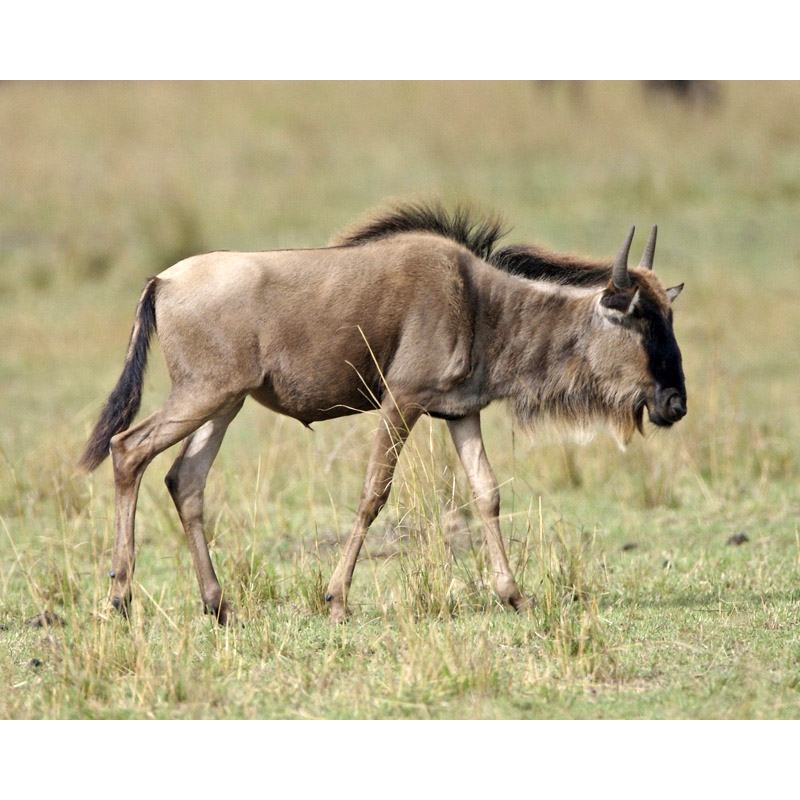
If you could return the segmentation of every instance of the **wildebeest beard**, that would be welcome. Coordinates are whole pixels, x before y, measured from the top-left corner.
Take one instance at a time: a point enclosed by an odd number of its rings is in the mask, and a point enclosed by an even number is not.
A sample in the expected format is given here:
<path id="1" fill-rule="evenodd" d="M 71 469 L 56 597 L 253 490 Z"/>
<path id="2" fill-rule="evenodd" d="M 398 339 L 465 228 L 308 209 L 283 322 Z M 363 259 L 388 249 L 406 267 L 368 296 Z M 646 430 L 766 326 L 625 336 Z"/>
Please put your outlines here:
<path id="1" fill-rule="evenodd" d="M 589 381 L 580 388 L 555 388 L 548 392 L 546 386 L 527 386 L 524 390 L 515 392 L 509 399 L 512 412 L 517 423 L 529 434 L 540 433 L 544 427 L 552 427 L 561 434 L 569 435 L 581 442 L 587 442 L 593 438 L 598 429 L 606 428 L 623 450 L 628 445 L 637 429 L 644 436 L 644 412 L 646 407 L 644 394 L 636 388 L 626 390 L 609 384 L 605 386 Z"/>

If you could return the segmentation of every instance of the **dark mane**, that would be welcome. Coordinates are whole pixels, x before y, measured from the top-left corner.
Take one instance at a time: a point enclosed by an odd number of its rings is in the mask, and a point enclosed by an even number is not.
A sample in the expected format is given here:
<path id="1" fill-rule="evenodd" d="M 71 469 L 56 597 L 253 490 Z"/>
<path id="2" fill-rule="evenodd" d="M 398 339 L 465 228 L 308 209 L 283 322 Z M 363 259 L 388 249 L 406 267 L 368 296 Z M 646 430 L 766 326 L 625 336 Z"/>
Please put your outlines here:
<path id="1" fill-rule="evenodd" d="M 388 211 L 383 212 L 339 236 L 333 243 L 338 246 L 353 246 L 403 233 L 418 232 L 430 232 L 455 241 L 468 249 L 481 259 L 488 260 L 496 242 L 504 233 L 503 224 L 499 217 L 493 215 L 481 220 L 469 206 L 457 205 L 451 216 L 440 203 L 430 204 L 419 203 L 398 205 Z"/>
<path id="2" fill-rule="evenodd" d="M 493 253 L 488 260 L 493 266 L 509 273 L 522 276 L 534 280 L 541 280 L 575 286 L 598 286 L 607 283 L 611 279 L 612 267 L 611 263 L 568 254 L 552 253 L 533 245 L 511 245 Z"/>
<path id="3" fill-rule="evenodd" d="M 455 241 L 500 270 L 534 280 L 541 280 L 576 286 L 598 286 L 607 283 L 611 276 L 611 263 L 573 255 L 553 253 L 534 245 L 511 245 L 495 251 L 496 242 L 505 233 L 501 219 L 496 215 L 480 218 L 469 205 L 458 205 L 451 215 L 440 203 L 396 204 L 392 209 L 379 213 L 336 238 L 331 244 L 345 247 L 354 246 L 404 233 L 419 232 L 434 233 Z"/>

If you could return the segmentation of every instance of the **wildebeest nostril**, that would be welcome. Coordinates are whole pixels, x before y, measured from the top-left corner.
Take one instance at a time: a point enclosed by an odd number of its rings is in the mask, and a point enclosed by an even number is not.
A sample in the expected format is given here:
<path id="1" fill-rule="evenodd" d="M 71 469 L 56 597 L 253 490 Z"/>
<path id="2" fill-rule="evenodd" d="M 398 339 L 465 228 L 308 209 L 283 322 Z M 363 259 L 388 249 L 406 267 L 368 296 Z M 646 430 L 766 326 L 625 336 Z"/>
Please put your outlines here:
<path id="1" fill-rule="evenodd" d="M 668 403 L 668 408 L 670 413 L 675 419 L 679 419 L 686 415 L 686 406 L 683 400 L 678 393 L 673 394 Z"/>

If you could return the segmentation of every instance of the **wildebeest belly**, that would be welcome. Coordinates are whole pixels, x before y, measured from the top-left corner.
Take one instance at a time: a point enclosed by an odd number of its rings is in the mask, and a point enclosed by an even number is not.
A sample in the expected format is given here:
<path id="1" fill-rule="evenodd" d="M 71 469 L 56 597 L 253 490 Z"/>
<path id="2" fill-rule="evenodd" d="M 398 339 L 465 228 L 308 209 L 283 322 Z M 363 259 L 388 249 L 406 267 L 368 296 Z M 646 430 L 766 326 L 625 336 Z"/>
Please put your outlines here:
<path id="1" fill-rule="evenodd" d="M 341 332 L 324 337 L 307 338 L 299 337 L 290 342 L 276 343 L 265 353 L 263 382 L 249 394 L 260 403 L 273 410 L 299 420 L 305 424 L 361 412 L 379 407 L 386 392 L 385 370 L 390 367 L 391 356 L 370 349 L 358 331 L 351 331 L 349 335 Z"/>
<path id="2" fill-rule="evenodd" d="M 316 422 L 363 412 L 377 408 L 379 403 L 368 399 L 364 394 L 352 394 L 348 396 L 338 398 L 338 402 L 331 402 L 331 397 L 323 395 L 316 398 L 304 397 L 297 403 L 294 398 L 284 396 L 280 393 L 275 391 L 272 381 L 268 379 L 260 388 L 251 392 L 251 396 L 259 403 L 276 412 L 298 420 L 306 425 Z"/>

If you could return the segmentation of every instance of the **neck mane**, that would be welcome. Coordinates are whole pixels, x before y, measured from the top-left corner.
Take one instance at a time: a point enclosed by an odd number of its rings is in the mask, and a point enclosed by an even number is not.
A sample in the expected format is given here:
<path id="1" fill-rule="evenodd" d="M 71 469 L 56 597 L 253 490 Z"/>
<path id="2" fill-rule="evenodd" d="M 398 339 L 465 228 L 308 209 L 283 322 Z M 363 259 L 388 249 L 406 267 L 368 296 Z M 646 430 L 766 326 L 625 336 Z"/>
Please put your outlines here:
<path id="1" fill-rule="evenodd" d="M 436 234 L 454 241 L 499 270 L 534 280 L 579 287 L 601 286 L 607 284 L 611 276 L 611 263 L 574 255 L 554 253 L 535 245 L 512 245 L 497 249 L 497 242 L 505 233 L 503 221 L 496 214 L 480 215 L 467 205 L 458 205 L 451 214 L 439 203 L 398 204 L 390 210 L 379 212 L 336 238 L 331 245 L 343 247 L 351 247 L 405 233 L 424 232 Z"/>

